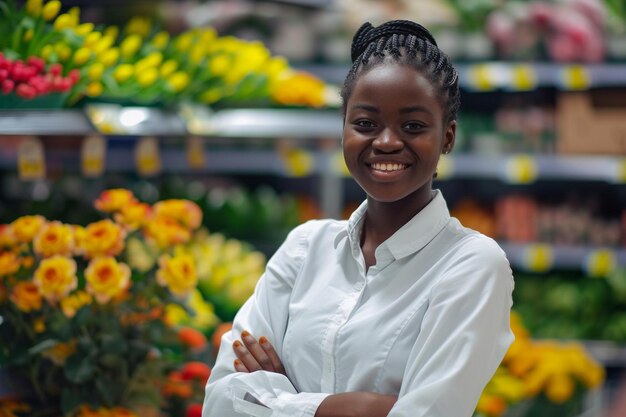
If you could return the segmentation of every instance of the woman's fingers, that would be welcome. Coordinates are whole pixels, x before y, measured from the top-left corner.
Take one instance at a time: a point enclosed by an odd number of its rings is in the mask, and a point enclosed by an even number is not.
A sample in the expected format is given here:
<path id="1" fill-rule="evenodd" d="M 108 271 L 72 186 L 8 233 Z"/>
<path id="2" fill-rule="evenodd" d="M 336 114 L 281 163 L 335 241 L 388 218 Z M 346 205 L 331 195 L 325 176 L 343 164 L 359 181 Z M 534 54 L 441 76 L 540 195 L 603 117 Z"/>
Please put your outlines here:
<path id="1" fill-rule="evenodd" d="M 234 364 L 235 370 L 238 372 L 242 372 L 249 373 L 250 371 L 245 367 L 240 359 L 235 359 Z"/>
<path id="2" fill-rule="evenodd" d="M 280 359 L 273 346 L 266 337 L 263 336 L 259 338 L 259 343 L 262 348 L 265 352 L 271 361 L 274 368 L 275 372 L 280 373 L 286 375 L 284 367 Z"/>
<path id="3" fill-rule="evenodd" d="M 250 372 L 261 370 L 264 370 L 272 372 L 277 372 L 275 369 L 272 361 L 268 355 L 253 336 L 248 331 L 243 331 L 241 335 L 243 343 L 237 340 L 233 343 L 233 348 L 237 358 L 241 361 L 243 366 Z"/>

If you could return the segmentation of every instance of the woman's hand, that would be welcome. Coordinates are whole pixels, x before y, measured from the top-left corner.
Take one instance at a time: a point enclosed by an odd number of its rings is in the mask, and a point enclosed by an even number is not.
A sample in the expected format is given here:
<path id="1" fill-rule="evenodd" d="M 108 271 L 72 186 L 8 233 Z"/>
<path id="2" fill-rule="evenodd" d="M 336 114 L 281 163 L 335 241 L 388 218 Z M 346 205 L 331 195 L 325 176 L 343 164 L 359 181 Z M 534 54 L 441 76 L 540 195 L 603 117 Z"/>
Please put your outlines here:
<path id="1" fill-rule="evenodd" d="M 241 335 L 243 341 L 235 340 L 232 345 L 237 358 L 234 362 L 235 370 L 239 372 L 253 372 L 261 370 L 278 373 L 286 375 L 283 364 L 275 350 L 267 338 L 263 336 L 257 341 L 249 332 L 244 330 Z"/>

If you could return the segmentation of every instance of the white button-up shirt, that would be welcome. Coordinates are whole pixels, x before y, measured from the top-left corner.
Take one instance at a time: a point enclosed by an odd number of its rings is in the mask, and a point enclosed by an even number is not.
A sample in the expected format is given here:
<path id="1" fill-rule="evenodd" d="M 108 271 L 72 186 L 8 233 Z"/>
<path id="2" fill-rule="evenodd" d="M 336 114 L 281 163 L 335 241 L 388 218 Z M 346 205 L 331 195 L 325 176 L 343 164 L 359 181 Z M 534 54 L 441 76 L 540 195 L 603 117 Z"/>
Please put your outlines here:
<path id="1" fill-rule="evenodd" d="M 294 229 L 269 261 L 253 295 L 237 313 L 232 331 L 223 335 L 221 349 L 206 388 L 203 417 L 312 417 L 323 399 L 331 393 L 367 391 L 400 396 L 388 417 L 471 417 L 481 392 L 501 361 L 513 338 L 509 325 L 513 286 L 512 272 L 504 253 L 492 239 L 464 227 L 450 215 L 441 193 L 436 196 L 423 210 L 375 250 L 376 263 L 367 270 L 359 243 L 367 202 L 363 203 L 347 221 L 325 220 L 310 221 Z M 266 336 L 281 357 L 288 376 L 264 371 L 240 373 L 234 371 L 232 343 L 245 329 L 257 337 Z"/>

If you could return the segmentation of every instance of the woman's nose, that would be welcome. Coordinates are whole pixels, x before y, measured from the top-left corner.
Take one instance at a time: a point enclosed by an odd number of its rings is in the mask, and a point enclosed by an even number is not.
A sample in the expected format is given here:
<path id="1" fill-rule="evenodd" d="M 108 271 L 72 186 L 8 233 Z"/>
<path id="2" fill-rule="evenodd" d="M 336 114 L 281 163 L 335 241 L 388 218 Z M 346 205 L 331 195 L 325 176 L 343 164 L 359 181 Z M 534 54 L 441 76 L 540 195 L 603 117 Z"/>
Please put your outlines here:
<path id="1" fill-rule="evenodd" d="M 373 142 L 373 147 L 383 152 L 392 152 L 397 151 L 403 148 L 404 143 L 395 132 L 391 129 L 384 129 L 376 138 Z"/>

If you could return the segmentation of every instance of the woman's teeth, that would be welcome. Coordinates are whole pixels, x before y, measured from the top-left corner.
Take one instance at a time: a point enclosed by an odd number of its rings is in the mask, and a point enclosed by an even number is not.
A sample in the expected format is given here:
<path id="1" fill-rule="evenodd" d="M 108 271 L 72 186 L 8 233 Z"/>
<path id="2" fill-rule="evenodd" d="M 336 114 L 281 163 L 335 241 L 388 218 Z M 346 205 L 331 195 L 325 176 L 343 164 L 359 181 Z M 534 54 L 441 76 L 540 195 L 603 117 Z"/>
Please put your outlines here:
<path id="1" fill-rule="evenodd" d="M 375 163 L 371 165 L 373 169 L 383 171 L 397 171 L 402 170 L 407 168 L 407 164 L 389 163 Z"/>

